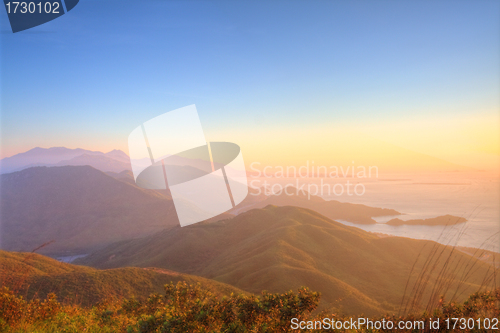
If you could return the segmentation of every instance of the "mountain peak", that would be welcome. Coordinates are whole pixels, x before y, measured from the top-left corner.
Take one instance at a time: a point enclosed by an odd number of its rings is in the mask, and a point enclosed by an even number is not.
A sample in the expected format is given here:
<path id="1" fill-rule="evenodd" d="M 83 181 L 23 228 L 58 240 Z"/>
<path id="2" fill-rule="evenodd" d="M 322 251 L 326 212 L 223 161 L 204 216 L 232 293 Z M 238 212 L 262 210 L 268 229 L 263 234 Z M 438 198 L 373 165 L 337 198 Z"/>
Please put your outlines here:
<path id="1" fill-rule="evenodd" d="M 129 163 L 130 159 L 128 155 L 124 152 L 121 150 L 115 149 L 111 151 L 104 154 L 105 156 L 124 162 Z"/>
<path id="2" fill-rule="evenodd" d="M 129 156 L 126 153 L 119 149 L 114 149 L 110 151 L 105 154 L 119 154 Z"/>

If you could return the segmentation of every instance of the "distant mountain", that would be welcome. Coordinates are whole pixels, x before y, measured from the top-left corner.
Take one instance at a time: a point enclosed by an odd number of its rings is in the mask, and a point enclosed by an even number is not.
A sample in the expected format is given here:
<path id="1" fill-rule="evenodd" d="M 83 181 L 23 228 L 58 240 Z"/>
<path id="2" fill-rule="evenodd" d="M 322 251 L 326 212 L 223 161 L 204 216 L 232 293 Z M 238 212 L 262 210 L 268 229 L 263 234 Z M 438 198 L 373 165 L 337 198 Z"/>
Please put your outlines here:
<path id="1" fill-rule="evenodd" d="M 81 155 L 86 153 L 89 154 L 97 154 L 101 153 L 78 148 L 76 149 L 70 149 L 62 147 L 43 148 L 37 147 L 26 152 L 17 154 L 0 160 L 0 165 L 2 173 L 5 173 L 15 171 L 31 166 L 49 164 L 56 164 L 63 160 L 67 160 Z"/>
<path id="2" fill-rule="evenodd" d="M 371 315 L 394 311 L 400 306 L 404 293 L 422 298 L 423 303 L 416 302 L 421 308 L 433 293 L 433 300 L 443 293 L 449 298 L 458 298 L 476 291 L 485 283 L 500 283 L 500 273 L 494 277 L 491 265 L 476 259 L 470 255 L 431 241 L 392 237 L 381 238 L 374 234 L 336 222 L 314 211 L 301 208 L 268 206 L 263 209 L 254 209 L 227 220 L 210 223 L 200 223 L 182 228 L 175 227 L 144 238 L 119 242 L 74 262 L 101 268 L 113 268 L 130 266 L 143 267 L 159 267 L 204 277 L 229 284 L 249 292 L 258 293 L 262 291 L 281 292 L 305 286 L 322 293 L 321 309 L 329 308 L 350 315 Z"/>
<path id="3" fill-rule="evenodd" d="M 105 155 L 105 156 L 122 162 L 130 164 L 130 159 L 128 155 L 122 151 L 120 150 L 115 149 L 103 155 Z"/>
<path id="4" fill-rule="evenodd" d="M 75 157 L 68 160 L 63 160 L 53 165 L 56 166 L 78 166 L 87 165 L 91 166 L 96 169 L 106 172 L 119 172 L 129 170 L 131 170 L 130 161 L 123 161 L 110 157 L 106 154 L 100 155 L 85 154 L 80 155 Z"/>
<path id="5" fill-rule="evenodd" d="M 245 200 L 229 212 L 235 212 L 239 213 L 256 208 L 262 208 L 269 205 L 282 206 L 293 206 L 311 209 L 331 219 L 338 219 L 360 224 L 373 224 L 377 223 L 372 217 L 400 215 L 402 214 L 392 209 L 371 207 L 360 204 L 344 203 L 333 200 L 328 201 L 318 196 L 312 195 L 304 190 L 300 190 L 292 186 L 288 186 L 279 194 L 264 195 L 262 190 L 260 194 L 255 188 Z"/>
<path id="6" fill-rule="evenodd" d="M 50 258 L 34 253 L 23 253 L 0 251 L 0 280 L 3 286 L 6 286 L 29 299 L 36 297 L 43 299 L 51 292 L 56 293 L 60 302 L 89 306 L 106 299 L 117 299 L 134 297 L 138 299 L 145 299 L 152 293 L 164 293 L 164 285 L 171 282 L 185 281 L 190 284 L 200 283 L 203 288 L 211 291 L 218 295 L 228 295 L 232 293 L 242 293 L 243 291 L 229 285 L 199 277 L 156 268 L 123 268 L 107 270 L 99 270 L 88 267 L 62 263 Z"/>
<path id="7" fill-rule="evenodd" d="M 89 165 L 102 171 L 111 171 L 118 172 L 131 169 L 129 158 L 122 150 L 115 150 L 105 153 L 77 148 L 78 149 L 71 149 L 63 147 L 42 148 L 37 147 L 25 152 L 0 160 L 0 169 L 1 173 L 8 173 L 25 169 L 30 167 L 39 166 L 53 166 L 76 165 Z"/>
<path id="8" fill-rule="evenodd" d="M 2 249 L 16 251 L 29 251 L 46 242 L 56 240 L 53 244 L 41 250 L 42 253 L 60 253 L 65 251 L 81 253 L 114 241 L 139 237 L 179 224 L 173 204 L 168 195 L 152 190 L 144 190 L 132 184 L 121 181 L 89 166 L 66 166 L 62 167 L 37 167 L 7 174 L 0 175 L 0 200 L 1 240 L 0 245 Z"/>

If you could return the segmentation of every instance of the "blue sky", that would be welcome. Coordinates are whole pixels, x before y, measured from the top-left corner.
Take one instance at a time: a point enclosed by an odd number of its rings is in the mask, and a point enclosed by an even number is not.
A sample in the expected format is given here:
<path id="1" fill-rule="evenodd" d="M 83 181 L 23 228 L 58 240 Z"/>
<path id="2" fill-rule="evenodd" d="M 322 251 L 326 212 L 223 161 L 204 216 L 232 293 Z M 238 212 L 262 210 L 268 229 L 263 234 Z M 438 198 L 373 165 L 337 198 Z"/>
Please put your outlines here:
<path id="1" fill-rule="evenodd" d="M 490 1 L 170 1 L 82 0 L 71 12 L 41 26 L 14 34 L 10 30 L 5 10 L 1 10 L 1 103 L 2 155 L 6 156 L 38 146 L 64 146 L 106 150 L 113 147 L 125 149 L 128 133 L 139 124 L 161 113 L 195 103 L 208 137 L 230 129 L 249 133 L 257 127 L 270 130 L 348 122 L 368 124 L 417 117 L 431 121 L 434 116 L 454 117 L 498 113 L 500 84 L 500 1 Z"/>

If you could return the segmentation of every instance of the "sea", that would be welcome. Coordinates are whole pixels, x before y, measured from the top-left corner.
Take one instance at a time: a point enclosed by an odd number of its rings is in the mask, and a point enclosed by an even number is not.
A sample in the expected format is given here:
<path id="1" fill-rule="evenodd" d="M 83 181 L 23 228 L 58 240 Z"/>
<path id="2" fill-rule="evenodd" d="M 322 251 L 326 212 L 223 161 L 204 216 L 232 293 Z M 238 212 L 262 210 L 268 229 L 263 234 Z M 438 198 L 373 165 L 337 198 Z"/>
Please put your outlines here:
<path id="1" fill-rule="evenodd" d="M 441 173 L 414 173 L 380 174 L 376 177 L 366 178 L 289 178 L 278 178 L 266 179 L 270 184 L 291 185 L 295 186 L 305 184 L 304 190 L 310 189 L 311 194 L 316 194 L 327 200 L 361 204 L 369 206 L 394 209 L 402 215 L 376 217 L 377 224 L 356 224 L 340 220 L 338 222 L 375 233 L 436 241 L 443 244 L 478 248 L 500 252 L 500 177 L 495 174 L 480 172 L 443 172 Z M 451 226 L 434 226 L 410 225 L 392 226 L 384 223 L 395 217 L 403 220 L 422 219 L 440 216 L 447 214 L 466 218 L 467 222 Z M 274 192 L 281 187 L 275 185 Z"/>

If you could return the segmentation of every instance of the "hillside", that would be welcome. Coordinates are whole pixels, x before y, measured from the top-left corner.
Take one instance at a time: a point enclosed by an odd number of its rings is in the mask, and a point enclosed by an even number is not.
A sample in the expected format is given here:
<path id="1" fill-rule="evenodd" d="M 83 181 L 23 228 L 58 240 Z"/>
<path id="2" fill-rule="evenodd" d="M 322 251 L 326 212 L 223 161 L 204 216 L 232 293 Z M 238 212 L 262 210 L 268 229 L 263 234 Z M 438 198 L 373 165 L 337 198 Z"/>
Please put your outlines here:
<path id="1" fill-rule="evenodd" d="M 232 210 L 239 213 L 256 208 L 263 208 L 269 205 L 280 206 L 292 206 L 310 209 L 315 211 L 331 219 L 338 219 L 360 224 L 373 224 L 377 223 L 372 217 L 399 215 L 402 214 L 392 209 L 371 207 L 360 204 L 344 203 L 334 200 L 327 201 L 320 197 L 309 193 L 304 190 L 299 190 L 292 186 L 288 186 L 279 194 L 264 195 L 263 193 L 253 189 L 250 195 L 241 203 Z"/>
<path id="2" fill-rule="evenodd" d="M 132 171 L 128 170 L 124 170 L 124 171 L 118 173 L 116 172 L 104 172 L 108 175 L 114 178 L 128 183 L 134 185 L 136 185 Z"/>
<path id="3" fill-rule="evenodd" d="M 180 281 L 184 281 L 189 284 L 200 283 L 202 288 L 210 291 L 217 295 L 228 295 L 232 293 L 243 293 L 239 289 L 225 284 L 199 277 L 170 271 L 152 268 L 124 268 L 104 270 L 98 270 L 93 268 L 62 263 L 39 254 L 0 251 L 0 278 L 1 286 L 5 286 L 28 299 L 35 297 L 43 299 L 51 292 L 56 294 L 59 300 L 71 304 L 79 304 L 85 306 L 89 306 L 101 301 L 134 297 L 138 299 L 145 299 L 152 293 L 164 293 L 164 285 L 171 282 L 176 283 Z"/>
<path id="4" fill-rule="evenodd" d="M 115 241 L 138 237 L 178 224 L 177 217 L 171 200 L 168 195 L 151 190 L 144 190 L 132 184 L 118 180 L 89 166 L 65 166 L 63 167 L 35 167 L 12 173 L 0 175 L 1 195 L 0 199 L 1 223 L 1 248 L 5 250 L 18 251 L 30 251 L 44 243 L 54 240 L 53 244 L 42 249 L 40 253 L 86 253 L 92 249 Z"/>
<path id="5" fill-rule="evenodd" d="M 182 228 L 178 227 L 156 233 L 145 238 L 119 242 L 76 262 L 100 268 L 112 268 L 129 266 L 146 267 L 159 267 L 201 276 L 232 285 L 249 292 L 258 293 L 262 291 L 281 292 L 305 286 L 322 293 L 320 308 L 332 308 L 339 312 L 355 315 L 369 315 L 398 310 L 410 275 L 406 300 L 416 301 L 410 306 L 420 308 L 426 305 L 432 293 L 434 301 L 441 293 L 460 298 L 478 290 L 482 284 L 491 282 L 492 266 L 467 254 L 434 242 L 394 237 L 381 238 L 365 231 L 336 222 L 311 210 L 294 207 L 269 206 L 263 209 L 254 209 L 227 220 L 210 223 L 201 223 Z M 500 281 L 497 273 L 497 286 Z"/>
<path id="6" fill-rule="evenodd" d="M 381 329 L 368 328 L 369 324 L 365 324 L 357 320 L 346 316 L 333 313 L 315 311 L 321 298 L 320 294 L 304 288 L 280 294 L 264 293 L 258 296 L 232 293 L 228 296 L 221 296 L 206 290 L 199 284 L 194 285 L 181 281 L 176 284 L 172 283 L 165 285 L 163 293 L 153 294 L 147 300 L 125 299 L 118 301 L 104 301 L 91 307 L 83 307 L 76 304 L 65 304 L 57 301 L 57 295 L 51 294 L 42 300 L 34 299 L 26 301 L 22 296 L 4 287 L 0 288 L 0 329 L 4 332 L 73 332 L 108 333 L 125 332 L 129 333 L 162 332 L 180 333 L 191 332 L 293 332 L 302 327 L 301 332 L 321 332 L 337 328 L 336 322 L 346 323 L 344 331 L 355 332 L 381 332 L 394 331 L 388 327 L 398 328 L 397 332 L 414 332 L 430 326 L 430 320 L 441 325 L 432 325 L 434 331 L 446 331 L 450 318 L 468 318 L 469 322 L 467 326 L 475 332 L 490 331 L 483 329 L 500 317 L 500 289 L 476 293 L 470 296 L 462 303 L 442 301 L 439 306 L 432 310 L 432 319 L 427 312 L 400 316 L 396 314 L 371 317 L 370 321 Z M 411 327 L 400 325 L 399 321 L 412 323 Z M 381 320 L 380 325 L 373 323 Z"/>

